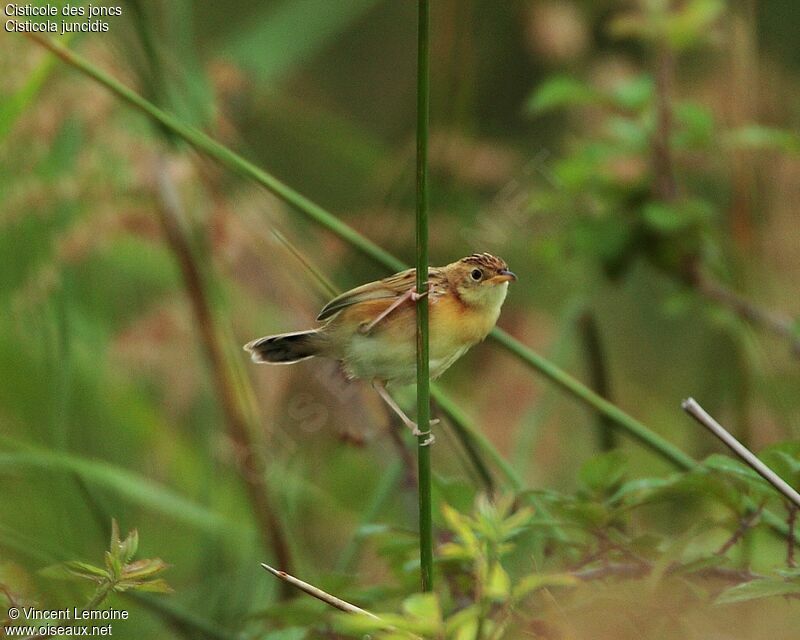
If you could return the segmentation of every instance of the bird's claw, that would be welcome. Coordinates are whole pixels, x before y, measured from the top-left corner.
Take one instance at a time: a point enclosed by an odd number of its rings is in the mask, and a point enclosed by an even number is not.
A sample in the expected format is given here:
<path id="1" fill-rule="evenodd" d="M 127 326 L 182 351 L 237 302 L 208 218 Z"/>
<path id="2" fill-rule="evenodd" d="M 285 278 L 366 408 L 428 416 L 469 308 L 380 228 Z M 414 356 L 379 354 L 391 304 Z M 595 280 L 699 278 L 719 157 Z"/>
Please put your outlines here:
<path id="1" fill-rule="evenodd" d="M 421 431 L 416 423 L 412 423 L 412 433 L 415 437 L 428 436 L 419 446 L 428 446 L 434 442 L 435 442 L 435 437 L 430 430 L 432 427 L 440 423 L 440 419 L 436 418 L 429 421 L 429 430 L 427 431 Z"/>
<path id="2" fill-rule="evenodd" d="M 431 293 L 432 289 L 432 285 L 428 285 L 428 288 L 422 293 L 418 293 L 412 289 L 409 295 L 412 301 L 416 302 L 423 298 Z"/>
<path id="3" fill-rule="evenodd" d="M 427 436 L 425 440 L 419 444 L 421 446 L 428 446 L 434 442 L 435 442 L 435 437 L 431 431 L 427 431 L 425 432 L 421 431 L 417 428 L 412 431 L 413 435 L 418 438 L 423 436 Z"/>

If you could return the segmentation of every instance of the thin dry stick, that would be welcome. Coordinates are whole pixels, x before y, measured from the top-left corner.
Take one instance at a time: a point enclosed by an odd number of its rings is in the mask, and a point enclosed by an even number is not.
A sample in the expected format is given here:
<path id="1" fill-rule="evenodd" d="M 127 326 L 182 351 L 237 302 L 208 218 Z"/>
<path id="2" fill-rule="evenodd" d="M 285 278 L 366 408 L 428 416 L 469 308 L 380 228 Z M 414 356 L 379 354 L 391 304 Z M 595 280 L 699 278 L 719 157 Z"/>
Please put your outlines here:
<path id="1" fill-rule="evenodd" d="M 717 437 L 748 465 L 772 485 L 779 492 L 796 506 L 800 507 L 800 494 L 788 484 L 744 446 L 712 417 L 691 397 L 682 402 L 682 408 L 699 423 L 713 433 Z"/>
<path id="2" fill-rule="evenodd" d="M 255 429 L 251 417 L 252 412 L 245 407 L 243 394 L 238 390 L 237 382 L 218 332 L 201 271 L 181 225 L 183 217 L 181 203 L 164 157 L 160 156 L 157 177 L 161 203 L 160 218 L 168 243 L 178 262 L 197 323 L 202 342 L 208 358 L 215 385 L 230 435 L 242 455 L 242 473 L 250 502 L 266 548 L 272 549 L 282 566 L 291 567 L 291 559 L 288 545 L 272 505 L 264 478 L 264 472 L 251 435 Z"/>
<path id="3" fill-rule="evenodd" d="M 295 577 L 283 571 L 274 568 L 264 563 L 260 563 L 262 567 L 283 581 L 320 600 L 330 605 L 335 608 L 348 613 L 365 615 L 376 620 L 381 620 L 378 616 L 366 610 L 360 608 Z"/>

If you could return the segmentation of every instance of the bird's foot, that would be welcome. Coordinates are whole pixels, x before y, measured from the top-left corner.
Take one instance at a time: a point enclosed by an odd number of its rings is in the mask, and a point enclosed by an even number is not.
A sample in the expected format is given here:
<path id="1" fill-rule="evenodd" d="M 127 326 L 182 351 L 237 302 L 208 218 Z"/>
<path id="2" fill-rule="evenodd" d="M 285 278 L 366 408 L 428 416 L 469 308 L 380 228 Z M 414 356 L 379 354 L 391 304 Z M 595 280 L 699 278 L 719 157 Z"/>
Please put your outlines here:
<path id="1" fill-rule="evenodd" d="M 432 427 L 440 423 L 440 419 L 436 418 L 429 421 L 429 426 L 428 431 L 421 431 L 417 423 L 412 420 L 405 413 L 394 400 L 388 392 L 383 384 L 377 381 L 373 381 L 373 386 L 383 400 L 401 420 L 405 426 L 411 430 L 413 435 L 417 437 L 427 435 L 428 437 L 422 444 L 422 446 L 429 446 L 435 439 L 430 430 Z"/>
<path id="2" fill-rule="evenodd" d="M 441 422 L 437 417 L 436 419 L 429 420 L 429 431 L 421 431 L 415 422 L 411 421 L 406 425 L 412 430 L 412 434 L 416 437 L 427 436 L 427 438 L 422 442 L 420 446 L 428 446 L 434 442 L 435 442 L 435 437 L 430 429 Z"/>

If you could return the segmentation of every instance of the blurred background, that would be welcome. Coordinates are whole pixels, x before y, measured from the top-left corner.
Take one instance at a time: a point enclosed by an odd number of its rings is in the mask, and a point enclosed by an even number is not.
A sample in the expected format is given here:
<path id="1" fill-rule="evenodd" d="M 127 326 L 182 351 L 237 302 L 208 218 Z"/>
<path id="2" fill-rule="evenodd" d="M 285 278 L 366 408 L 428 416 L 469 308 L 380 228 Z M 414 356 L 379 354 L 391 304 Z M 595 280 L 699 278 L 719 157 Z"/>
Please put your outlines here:
<path id="1" fill-rule="evenodd" d="M 123 532 L 138 528 L 140 557 L 165 559 L 173 595 L 125 599 L 134 620 L 114 627 L 121 638 L 184 637 L 319 637 L 307 629 L 279 636 L 272 609 L 279 588 L 257 563 L 289 561 L 298 576 L 378 601 L 392 591 L 389 564 L 364 532 L 374 522 L 412 538 L 416 527 L 413 448 L 365 384 L 347 384 L 332 364 L 310 360 L 292 367 L 254 367 L 239 346 L 258 336 L 309 327 L 331 293 L 389 274 L 388 270 L 255 184 L 203 156 L 19 33 L 2 33 L 0 54 L 0 581 L 15 597 L 56 607 L 84 602 L 87 585 L 53 582 L 39 569 L 72 558 L 101 564 L 113 516 Z M 498 325 L 700 460 L 720 447 L 680 412 L 680 400 L 692 394 L 754 450 L 797 437 L 800 421 L 798 342 L 800 258 L 796 205 L 800 196 L 800 56 L 796 40 L 800 10 L 790 0 L 730 1 L 433 0 L 432 5 L 431 262 L 441 265 L 478 250 L 501 255 L 517 275 Z M 126 1 L 107 33 L 72 36 L 65 44 L 182 121 L 197 127 L 323 207 L 406 263 L 413 261 L 416 4 L 408 0 L 281 0 L 209 3 Z M 667 475 L 669 464 L 619 433 L 611 436 L 595 415 L 491 340 L 472 350 L 441 379 L 441 387 L 516 471 L 525 488 L 579 491 L 579 469 L 599 451 L 617 447 L 626 452 L 630 477 Z M 444 425 L 433 449 L 437 499 L 467 510 L 482 487 L 451 430 Z M 688 505 L 648 515 L 648 526 L 676 536 L 702 507 Z M 578 638 L 597 602 L 592 599 L 575 620 Z M 607 637 L 668 637 L 640 629 Z M 743 625 L 756 610 L 746 609 L 725 623 Z M 780 615 L 798 614 L 779 600 Z"/>

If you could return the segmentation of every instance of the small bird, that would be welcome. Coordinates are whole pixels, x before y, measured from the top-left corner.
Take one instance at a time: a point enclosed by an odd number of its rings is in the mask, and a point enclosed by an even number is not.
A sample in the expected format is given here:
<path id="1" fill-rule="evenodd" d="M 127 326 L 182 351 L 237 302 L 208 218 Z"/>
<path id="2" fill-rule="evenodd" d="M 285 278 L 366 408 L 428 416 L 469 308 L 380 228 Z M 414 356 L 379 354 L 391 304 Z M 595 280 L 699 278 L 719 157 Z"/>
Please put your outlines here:
<path id="1" fill-rule="evenodd" d="M 415 435 L 423 435 L 418 427 L 399 407 L 388 392 L 387 387 L 407 385 L 416 381 L 416 301 L 427 295 L 429 302 L 429 358 L 431 379 L 438 378 L 471 347 L 484 339 L 495 325 L 507 293 L 508 283 L 517 279 L 503 260 L 487 253 L 469 255 L 444 267 L 429 267 L 427 293 L 419 294 L 415 291 L 416 269 L 409 269 L 380 280 L 362 285 L 340 295 L 324 306 L 317 318 L 323 324 L 316 329 L 268 336 L 253 340 L 244 346 L 255 363 L 290 364 L 316 356 L 328 357 L 339 361 L 348 377 L 369 380 L 381 397 Z"/>

